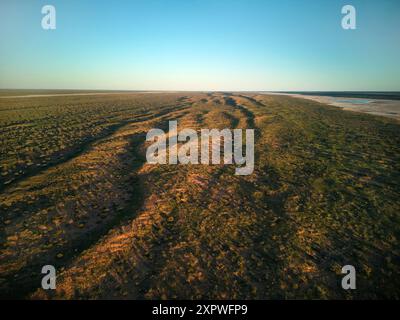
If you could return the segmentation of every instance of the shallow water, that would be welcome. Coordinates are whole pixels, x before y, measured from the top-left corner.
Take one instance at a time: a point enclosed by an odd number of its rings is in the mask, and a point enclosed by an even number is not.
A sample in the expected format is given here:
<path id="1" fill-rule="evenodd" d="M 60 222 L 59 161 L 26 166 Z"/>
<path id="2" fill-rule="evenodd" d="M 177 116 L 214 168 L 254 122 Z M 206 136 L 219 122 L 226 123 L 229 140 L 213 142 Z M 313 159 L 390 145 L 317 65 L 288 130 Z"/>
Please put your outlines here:
<path id="1" fill-rule="evenodd" d="M 352 98 L 344 97 L 322 96 L 301 94 L 281 93 L 267 93 L 270 94 L 286 95 L 298 98 L 302 98 L 312 100 L 317 102 L 334 106 L 342 108 L 346 110 L 365 113 L 387 117 L 396 119 L 400 121 L 400 100 L 376 99 L 368 99 Z"/>
<path id="2" fill-rule="evenodd" d="M 372 102 L 374 101 L 369 99 L 370 100 L 365 99 L 361 100 L 360 99 L 356 100 L 358 99 L 353 100 L 347 99 L 337 99 L 336 101 L 340 103 L 345 103 L 362 104 L 368 104 Z M 334 97 L 331 98 L 335 99 Z"/>

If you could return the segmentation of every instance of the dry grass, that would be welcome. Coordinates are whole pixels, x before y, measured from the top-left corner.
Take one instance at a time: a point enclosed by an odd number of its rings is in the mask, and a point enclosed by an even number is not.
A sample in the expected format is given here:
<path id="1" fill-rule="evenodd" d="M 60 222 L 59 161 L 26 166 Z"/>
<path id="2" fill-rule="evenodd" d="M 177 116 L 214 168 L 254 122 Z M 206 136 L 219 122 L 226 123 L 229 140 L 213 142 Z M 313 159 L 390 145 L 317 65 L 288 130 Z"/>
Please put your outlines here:
<path id="1" fill-rule="evenodd" d="M 187 298 L 239 299 L 324 298 L 399 298 L 399 202 L 400 125 L 393 120 L 348 112 L 309 101 L 279 96 L 203 93 L 179 94 L 128 94 L 101 96 L 36 98 L 23 101 L 0 100 L 1 130 L 8 133 L 2 142 L 7 150 L 15 149 L 14 153 L 2 153 L 1 162 L 4 180 L 12 180 L 4 186 L 0 195 L 1 225 L 0 290 L 2 296 L 25 298 L 123 298 L 144 299 Z M 256 128 L 256 165 L 254 175 L 234 176 L 234 166 L 212 165 L 149 165 L 144 162 L 146 131 L 153 127 L 168 129 L 168 120 L 177 120 L 179 128 Z M 58 268 L 57 291 L 47 292 L 40 289 L 40 267 L 45 264 L 53 264 Z M 340 268 L 346 264 L 353 264 L 358 271 L 358 291 L 346 292 L 340 288 Z M 30 170 L 23 150 L 32 146 L 27 137 L 33 134 L 39 147 L 28 161 L 45 165 L 39 170 Z M 62 119 L 61 131 L 47 131 Z M 17 158 L 23 159 L 21 166 L 8 165 Z M 29 118 L 28 107 L 36 111 L 34 118 Z M 68 146 L 69 154 L 60 145 Z"/>

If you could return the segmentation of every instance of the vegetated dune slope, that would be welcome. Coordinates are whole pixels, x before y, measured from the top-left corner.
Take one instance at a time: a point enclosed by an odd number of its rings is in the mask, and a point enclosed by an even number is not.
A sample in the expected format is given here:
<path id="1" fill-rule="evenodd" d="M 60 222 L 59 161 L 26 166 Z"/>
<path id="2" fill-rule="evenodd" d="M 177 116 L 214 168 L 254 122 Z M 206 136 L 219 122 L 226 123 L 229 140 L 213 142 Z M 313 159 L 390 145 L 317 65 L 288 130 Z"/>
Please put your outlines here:
<path id="1" fill-rule="evenodd" d="M 400 124 L 394 120 L 349 112 L 302 99 L 244 93 L 123 93 L 101 96 L 44 97 L 31 99 L 1 99 L 0 104 L 0 128 L 2 136 L 0 195 L 1 226 L 0 293 L 2 297 L 76 299 L 99 298 L 150 299 L 166 298 L 193 299 L 383 298 L 399 298 L 400 176 Z M 168 130 L 168 120 L 178 120 L 178 129 L 227 128 L 255 128 L 255 171 L 249 176 L 235 176 L 235 165 L 152 165 L 145 162 L 146 132 L 153 127 Z M 47 263 L 57 267 L 57 290 L 41 290 L 41 267 Z M 357 290 L 344 291 L 341 287 L 341 267 L 348 264 L 355 265 L 357 272 Z"/>

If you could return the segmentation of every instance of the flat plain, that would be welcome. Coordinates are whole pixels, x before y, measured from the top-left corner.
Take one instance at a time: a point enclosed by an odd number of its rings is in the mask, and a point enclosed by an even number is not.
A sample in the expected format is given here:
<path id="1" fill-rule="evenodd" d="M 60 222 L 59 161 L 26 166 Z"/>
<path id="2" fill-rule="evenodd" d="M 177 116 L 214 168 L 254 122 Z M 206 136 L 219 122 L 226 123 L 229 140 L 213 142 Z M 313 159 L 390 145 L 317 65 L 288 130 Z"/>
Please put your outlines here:
<path id="1" fill-rule="evenodd" d="M 133 92 L 63 95 L 41 92 L 42 96 L 17 98 L 22 92 L 2 92 L 0 102 L 0 292 L 1 298 L 55 299 L 361 299 L 400 298 L 400 123 L 395 119 L 346 111 L 317 102 L 293 97 L 252 93 L 196 92 L 157 93 Z M 153 165 L 146 163 L 146 133 L 152 128 L 168 129 L 168 120 L 178 120 L 178 128 L 243 128 L 255 128 L 255 170 L 251 176 L 234 175 L 235 165 Z M 48 264 L 57 268 L 57 289 L 45 291 L 41 287 L 41 267 Z M 341 268 L 350 264 L 357 269 L 357 290 L 343 290 Z"/>

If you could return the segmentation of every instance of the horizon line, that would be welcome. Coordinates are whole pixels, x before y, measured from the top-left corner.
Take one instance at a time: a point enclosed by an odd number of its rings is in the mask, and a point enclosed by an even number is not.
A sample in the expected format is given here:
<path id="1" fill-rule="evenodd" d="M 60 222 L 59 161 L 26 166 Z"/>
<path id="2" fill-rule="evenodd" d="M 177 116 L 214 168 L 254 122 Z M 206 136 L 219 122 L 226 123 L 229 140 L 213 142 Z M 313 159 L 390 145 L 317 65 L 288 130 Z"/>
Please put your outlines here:
<path id="1" fill-rule="evenodd" d="M 13 90 L 25 91 L 23 90 L 42 91 L 44 90 L 49 91 L 96 91 L 119 92 L 262 92 L 285 93 L 302 93 L 306 92 L 315 93 L 335 93 L 339 92 L 358 93 L 356 92 L 365 93 L 400 93 L 400 90 L 255 90 L 224 90 L 201 90 L 203 89 L 190 90 L 178 89 L 174 90 L 168 89 L 169 90 L 161 89 L 87 89 L 65 88 L 4 88 L 0 88 L 0 91 Z"/>

